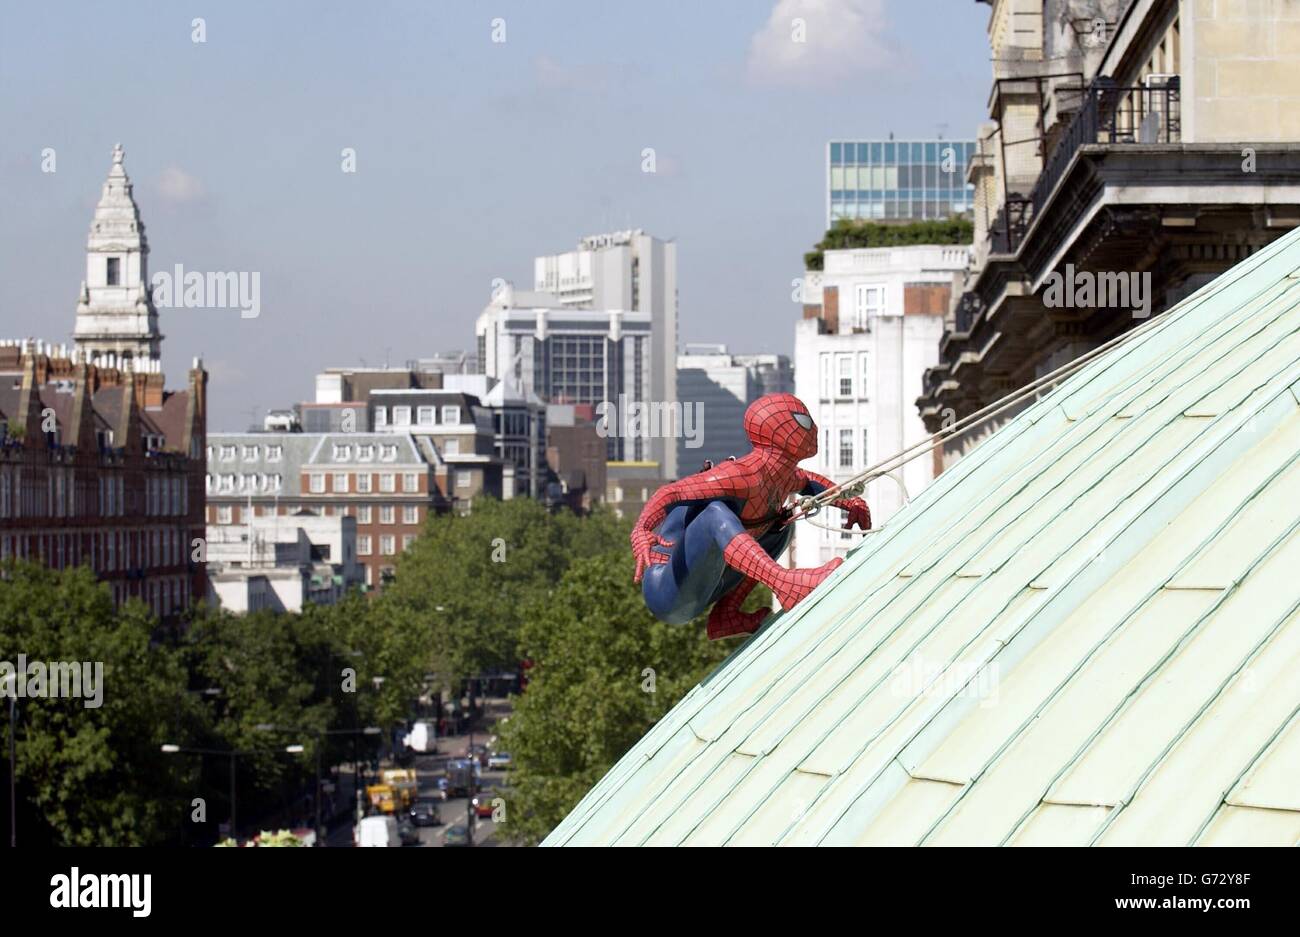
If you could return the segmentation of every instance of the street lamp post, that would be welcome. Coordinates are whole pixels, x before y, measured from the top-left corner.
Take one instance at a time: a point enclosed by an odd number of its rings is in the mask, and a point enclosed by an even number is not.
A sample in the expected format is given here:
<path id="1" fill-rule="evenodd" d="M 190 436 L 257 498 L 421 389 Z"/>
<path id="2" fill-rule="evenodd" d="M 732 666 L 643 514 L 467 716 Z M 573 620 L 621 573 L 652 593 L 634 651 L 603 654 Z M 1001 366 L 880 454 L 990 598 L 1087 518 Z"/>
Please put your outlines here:
<path id="1" fill-rule="evenodd" d="M 305 727 L 288 727 L 265 723 L 255 726 L 258 731 L 294 733 L 303 732 L 316 736 L 316 758 L 315 806 L 317 846 L 323 846 L 325 833 L 323 828 L 321 811 L 322 799 L 322 762 L 324 737 L 332 735 L 354 735 L 354 754 L 358 735 L 379 735 L 382 731 L 381 727 L 371 726 L 359 729 L 344 729 L 322 730 Z M 304 749 L 301 745 L 291 745 L 285 751 L 295 751 L 299 753 Z"/>
<path id="2" fill-rule="evenodd" d="M 230 761 L 230 837 L 238 843 L 237 828 L 236 781 L 236 760 L 239 755 L 262 754 L 255 750 L 227 750 L 185 747 L 165 742 L 161 747 L 162 752 L 168 754 L 184 754 L 217 755 L 228 757 Z M 290 745 L 283 748 L 286 753 L 297 753 L 302 751 L 302 747 Z"/>
<path id="3" fill-rule="evenodd" d="M 9 705 L 10 722 L 9 741 L 10 783 L 10 819 L 11 831 L 10 844 L 11 848 L 16 848 L 16 694 L 10 696 Z"/>
<path id="4" fill-rule="evenodd" d="M 16 848 L 16 710 L 17 688 L 17 674 L 11 672 L 8 676 L 9 718 L 9 756 L 10 778 L 9 792 L 10 810 L 10 848 Z"/>

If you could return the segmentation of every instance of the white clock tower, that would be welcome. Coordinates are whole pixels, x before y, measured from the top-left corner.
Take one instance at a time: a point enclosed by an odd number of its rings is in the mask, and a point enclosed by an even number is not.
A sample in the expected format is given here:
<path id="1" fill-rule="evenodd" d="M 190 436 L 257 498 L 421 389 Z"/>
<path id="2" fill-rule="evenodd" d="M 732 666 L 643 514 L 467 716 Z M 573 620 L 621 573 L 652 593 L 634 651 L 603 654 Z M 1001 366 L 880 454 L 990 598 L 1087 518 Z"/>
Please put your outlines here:
<path id="1" fill-rule="evenodd" d="M 113 149 L 113 161 L 91 224 L 87 248 L 87 267 L 78 302 L 74 338 L 81 360 L 103 366 L 127 367 L 136 371 L 157 370 L 162 338 L 148 283 L 147 263 L 149 248 L 130 182 L 123 165 L 124 151 L 120 143 Z"/>

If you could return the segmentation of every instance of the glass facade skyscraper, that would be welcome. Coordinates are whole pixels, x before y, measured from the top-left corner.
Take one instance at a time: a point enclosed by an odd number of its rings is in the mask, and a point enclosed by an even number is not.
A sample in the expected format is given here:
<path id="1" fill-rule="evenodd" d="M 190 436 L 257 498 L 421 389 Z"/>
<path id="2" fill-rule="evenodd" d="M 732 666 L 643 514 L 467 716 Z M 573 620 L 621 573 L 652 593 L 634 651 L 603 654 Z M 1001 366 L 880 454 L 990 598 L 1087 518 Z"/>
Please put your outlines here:
<path id="1" fill-rule="evenodd" d="M 966 169 L 976 146 L 974 141 L 942 140 L 917 141 L 879 140 L 875 141 L 831 141 L 827 147 L 827 226 L 839 218 L 862 219 L 899 219 L 910 220 L 941 219 L 973 209 L 973 187 L 965 183 Z"/>

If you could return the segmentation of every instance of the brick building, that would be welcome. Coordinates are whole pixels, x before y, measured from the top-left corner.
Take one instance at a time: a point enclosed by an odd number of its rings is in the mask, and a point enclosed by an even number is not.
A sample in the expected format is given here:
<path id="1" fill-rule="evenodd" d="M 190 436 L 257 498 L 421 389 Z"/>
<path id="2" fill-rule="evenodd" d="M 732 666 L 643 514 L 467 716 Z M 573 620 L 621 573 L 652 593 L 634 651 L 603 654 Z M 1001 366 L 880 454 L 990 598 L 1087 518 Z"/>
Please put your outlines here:
<path id="1" fill-rule="evenodd" d="M 208 436 L 207 523 L 217 528 L 248 524 L 251 518 L 298 515 L 305 511 L 320 517 L 355 517 L 357 562 L 363 567 L 366 587 L 377 589 L 396 566 L 397 557 L 418 537 L 430 510 L 446 510 L 451 506 L 438 485 L 446 483 L 446 473 L 413 435 L 388 433 L 215 433 Z"/>
<path id="2" fill-rule="evenodd" d="M 0 347 L 0 560 L 15 557 L 62 569 L 88 563 L 97 576 L 109 583 L 116 603 L 134 597 L 144 600 L 163 620 L 170 620 L 205 592 L 204 569 L 191 559 L 193 541 L 203 536 L 203 455 L 207 374 L 196 360 L 186 391 L 163 391 L 159 375 L 90 366 L 74 357 L 53 357 L 27 345 Z"/>
<path id="3" fill-rule="evenodd" d="M 28 339 L 0 342 L 0 559 L 21 558 L 61 569 L 86 564 L 109 585 L 116 603 L 138 597 L 168 624 L 205 592 L 205 568 L 192 559 L 194 541 L 204 535 L 204 462 L 207 374 L 196 358 L 184 390 L 167 391 L 161 367 L 159 319 L 146 290 L 148 246 L 118 145 L 90 227 L 86 272 L 77 301 L 73 349 Z"/>

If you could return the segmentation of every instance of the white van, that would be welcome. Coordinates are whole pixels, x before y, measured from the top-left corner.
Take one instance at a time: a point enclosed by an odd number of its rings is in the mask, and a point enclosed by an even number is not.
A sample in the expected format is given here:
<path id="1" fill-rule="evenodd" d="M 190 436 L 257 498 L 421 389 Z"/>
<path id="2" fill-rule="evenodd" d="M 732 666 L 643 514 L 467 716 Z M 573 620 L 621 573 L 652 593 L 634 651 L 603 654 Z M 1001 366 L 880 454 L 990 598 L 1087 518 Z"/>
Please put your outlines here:
<path id="1" fill-rule="evenodd" d="M 436 726 L 430 722 L 418 721 L 413 726 L 411 731 L 403 739 L 404 744 L 415 752 L 424 754 L 437 752 L 437 743 Z"/>
<path id="2" fill-rule="evenodd" d="M 376 815 L 362 818 L 356 828 L 355 837 L 355 845 L 363 847 L 401 847 L 401 842 L 396 819 L 390 815 Z"/>

